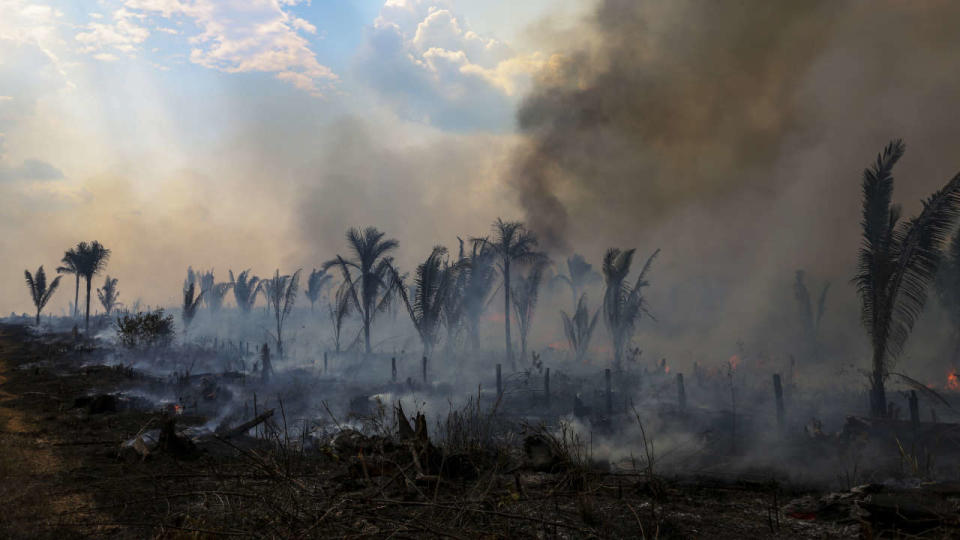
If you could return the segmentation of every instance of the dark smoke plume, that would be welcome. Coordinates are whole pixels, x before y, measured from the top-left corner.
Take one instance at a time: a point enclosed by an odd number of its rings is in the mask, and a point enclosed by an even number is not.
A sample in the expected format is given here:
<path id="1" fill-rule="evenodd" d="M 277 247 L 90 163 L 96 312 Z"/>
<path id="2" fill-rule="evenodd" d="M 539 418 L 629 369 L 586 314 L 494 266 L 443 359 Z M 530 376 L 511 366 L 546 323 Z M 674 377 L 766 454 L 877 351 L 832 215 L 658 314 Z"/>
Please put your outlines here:
<path id="1" fill-rule="evenodd" d="M 586 26 L 598 39 L 583 49 L 571 52 L 542 74 L 538 85 L 518 112 L 519 127 L 531 140 L 518 156 L 513 177 L 531 226 L 556 247 L 566 248 L 569 230 L 568 214 L 604 221 L 606 216 L 635 215 L 634 226 L 655 220 L 686 202 L 726 196 L 749 186 L 762 188 L 768 179 L 759 173 L 769 168 L 782 150 L 786 135 L 802 127 L 806 119 L 798 96 L 803 78 L 824 47 L 831 28 L 830 2 L 775 3 L 767 2 L 670 2 L 644 3 L 631 0 L 604 0 Z"/>

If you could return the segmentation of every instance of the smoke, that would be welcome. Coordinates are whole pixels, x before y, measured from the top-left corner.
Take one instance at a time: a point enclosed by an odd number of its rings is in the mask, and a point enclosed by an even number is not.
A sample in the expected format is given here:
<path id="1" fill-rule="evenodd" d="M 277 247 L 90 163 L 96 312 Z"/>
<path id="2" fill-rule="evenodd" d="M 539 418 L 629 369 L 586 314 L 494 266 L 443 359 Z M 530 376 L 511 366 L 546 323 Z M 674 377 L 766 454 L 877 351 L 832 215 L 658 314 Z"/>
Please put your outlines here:
<path id="1" fill-rule="evenodd" d="M 795 311 L 789 286 L 795 269 L 805 268 L 818 280 L 829 279 L 835 284 L 827 313 L 833 340 L 848 343 L 845 353 L 859 346 L 855 294 L 849 283 L 858 244 L 859 174 L 888 140 L 903 136 L 910 150 L 898 170 L 896 199 L 914 213 L 919 199 L 942 185 L 960 166 L 955 150 L 960 140 L 952 119 L 960 112 L 960 74 L 950 67 L 960 58 L 960 38 L 949 26 L 960 8 L 950 3 L 803 3 L 600 0 L 590 16 L 559 38 L 579 37 L 551 61 L 518 111 L 517 122 L 525 141 L 514 153 L 508 180 L 531 225 L 553 251 L 581 250 L 594 262 L 608 246 L 638 247 L 642 254 L 665 248 L 652 273 L 651 305 L 661 322 L 645 327 L 643 339 L 678 355 L 683 336 L 697 335 L 698 347 L 709 348 L 757 335 L 771 339 L 770 328 L 783 326 L 786 311 Z"/>

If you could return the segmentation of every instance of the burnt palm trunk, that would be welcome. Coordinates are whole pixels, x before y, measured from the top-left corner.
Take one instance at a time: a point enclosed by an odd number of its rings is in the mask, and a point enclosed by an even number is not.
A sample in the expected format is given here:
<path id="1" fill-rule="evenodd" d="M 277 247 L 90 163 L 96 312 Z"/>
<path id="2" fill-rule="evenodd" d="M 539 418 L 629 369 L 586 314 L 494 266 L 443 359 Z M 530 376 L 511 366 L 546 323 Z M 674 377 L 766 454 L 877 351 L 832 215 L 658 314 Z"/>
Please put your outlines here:
<path id="1" fill-rule="evenodd" d="M 364 331 L 365 349 L 367 355 L 370 355 L 372 353 L 372 349 L 370 339 L 370 321 L 368 313 L 365 312 L 363 320 L 364 327 Z"/>
<path id="2" fill-rule="evenodd" d="M 88 335 L 89 331 L 90 302 L 91 290 L 91 278 L 86 276 L 86 300 L 85 323 L 85 331 Z"/>
<path id="3" fill-rule="evenodd" d="M 80 277 L 79 273 L 75 273 L 75 299 L 73 307 L 74 308 L 73 313 L 73 318 L 76 319 L 78 315 L 79 309 L 78 311 L 79 288 Z"/>
<path id="4" fill-rule="evenodd" d="M 885 394 L 885 367 L 883 361 L 883 350 L 874 353 L 873 364 L 873 372 L 871 376 L 870 403 L 871 416 L 878 418 L 883 418 L 887 416 L 887 406 Z"/>
<path id="5" fill-rule="evenodd" d="M 504 271 L 505 325 L 505 336 L 506 356 L 512 370 L 516 372 L 516 367 L 511 345 L 511 335 L 510 312 L 511 305 L 510 296 L 510 270 L 509 257 L 504 257 Z"/>

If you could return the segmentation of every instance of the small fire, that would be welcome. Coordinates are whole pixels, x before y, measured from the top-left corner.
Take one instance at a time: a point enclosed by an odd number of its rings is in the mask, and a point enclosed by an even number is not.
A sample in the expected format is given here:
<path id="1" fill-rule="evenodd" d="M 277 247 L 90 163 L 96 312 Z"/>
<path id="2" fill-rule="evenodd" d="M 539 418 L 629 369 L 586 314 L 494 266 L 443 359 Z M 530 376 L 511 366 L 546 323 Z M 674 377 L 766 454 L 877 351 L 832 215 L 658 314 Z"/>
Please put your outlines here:
<path id="1" fill-rule="evenodd" d="M 947 389 L 954 391 L 960 391 L 960 377 L 956 371 L 950 372 L 947 377 Z"/>
<path id="2" fill-rule="evenodd" d="M 730 365 L 731 369 L 736 370 L 741 361 L 741 359 L 739 355 L 733 354 L 728 361 L 729 365 Z"/>

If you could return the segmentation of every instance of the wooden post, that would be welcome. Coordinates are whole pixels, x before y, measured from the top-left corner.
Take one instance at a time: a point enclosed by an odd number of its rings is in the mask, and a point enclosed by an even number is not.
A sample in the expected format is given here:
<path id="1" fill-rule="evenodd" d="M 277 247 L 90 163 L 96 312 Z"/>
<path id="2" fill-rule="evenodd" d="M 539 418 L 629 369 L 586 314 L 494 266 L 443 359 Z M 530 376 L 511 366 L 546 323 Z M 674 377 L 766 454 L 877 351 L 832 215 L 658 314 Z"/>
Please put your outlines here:
<path id="1" fill-rule="evenodd" d="M 427 357 L 423 355 L 422 360 L 422 374 L 423 382 L 427 384 Z"/>
<path id="2" fill-rule="evenodd" d="M 544 381 L 544 390 L 546 407 L 549 408 L 551 404 L 550 379 L 550 369 L 548 366 L 545 370 Z"/>
<path id="3" fill-rule="evenodd" d="M 391 361 L 391 381 L 396 383 L 397 375 L 396 358 L 392 356 Z"/>
<path id="4" fill-rule="evenodd" d="M 499 397 L 502 393 L 501 365 L 499 362 L 496 366 L 496 382 L 497 396 Z"/>
<path id="5" fill-rule="evenodd" d="M 783 392 L 780 374 L 773 374 L 773 382 L 776 406 L 776 413 L 778 428 L 783 431 L 784 425 L 784 413 Z"/>
<path id="6" fill-rule="evenodd" d="M 606 395 L 606 407 L 608 415 L 612 415 L 613 411 L 611 371 L 608 367 L 605 371 Z"/>
<path id="7" fill-rule="evenodd" d="M 323 359 L 324 365 L 323 370 L 323 374 L 326 375 L 327 374 L 328 364 L 328 355 L 327 351 L 324 351 Z"/>
<path id="8" fill-rule="evenodd" d="M 915 390 L 911 390 L 908 399 L 909 403 L 910 415 L 911 422 L 914 428 L 915 428 L 919 425 L 920 419 L 919 415 L 918 398 L 917 394 Z"/>
<path id="9" fill-rule="evenodd" d="M 683 374 L 681 373 L 677 373 L 676 380 L 677 380 L 678 402 L 678 407 L 681 414 L 685 414 L 687 406 Z"/>

